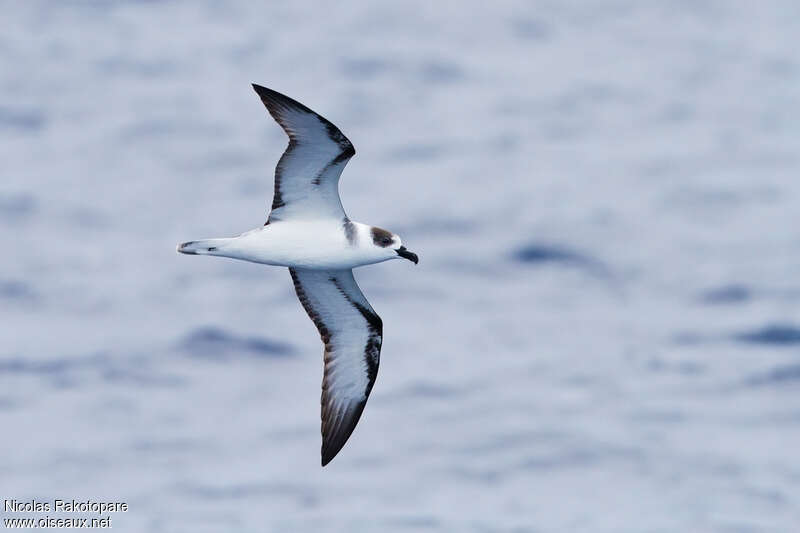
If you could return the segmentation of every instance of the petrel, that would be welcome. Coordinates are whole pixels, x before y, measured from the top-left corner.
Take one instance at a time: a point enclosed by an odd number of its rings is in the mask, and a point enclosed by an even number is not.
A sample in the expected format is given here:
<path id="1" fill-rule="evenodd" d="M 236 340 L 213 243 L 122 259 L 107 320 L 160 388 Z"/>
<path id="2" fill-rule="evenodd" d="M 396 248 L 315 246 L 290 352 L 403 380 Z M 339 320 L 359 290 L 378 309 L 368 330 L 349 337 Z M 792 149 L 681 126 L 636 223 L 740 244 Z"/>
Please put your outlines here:
<path id="1" fill-rule="evenodd" d="M 297 297 L 319 332 L 324 346 L 324 370 L 321 401 L 322 466 L 328 464 L 344 446 L 359 420 L 376 379 L 382 342 L 382 321 L 362 293 L 354 278 L 352 268 L 403 257 L 418 264 L 418 256 L 404 247 L 399 236 L 382 228 L 351 221 L 345 213 L 338 192 L 339 178 L 346 164 L 355 153 L 353 145 L 335 125 L 299 102 L 268 88 L 253 84 L 254 89 L 270 114 L 288 135 L 288 146 L 276 166 L 272 206 L 264 225 L 235 237 L 189 241 L 178 245 L 177 251 L 184 254 L 220 256 L 269 265 L 288 267 Z"/>

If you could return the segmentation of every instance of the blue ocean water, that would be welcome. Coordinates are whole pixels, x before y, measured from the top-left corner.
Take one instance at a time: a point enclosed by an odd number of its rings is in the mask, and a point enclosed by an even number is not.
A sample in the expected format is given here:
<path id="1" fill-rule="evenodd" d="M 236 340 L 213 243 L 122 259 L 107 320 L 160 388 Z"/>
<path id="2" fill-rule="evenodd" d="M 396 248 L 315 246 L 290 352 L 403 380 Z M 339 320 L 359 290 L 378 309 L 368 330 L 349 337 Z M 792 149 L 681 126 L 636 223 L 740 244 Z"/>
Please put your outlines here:
<path id="1" fill-rule="evenodd" d="M 8 5 L 0 18 L 0 421 L 0 498 L 125 500 L 130 510 L 113 516 L 115 530 L 138 532 L 270 531 L 671 532 L 795 532 L 800 526 L 800 240 L 797 228 L 800 197 L 800 5 L 786 1 L 760 3 L 686 2 L 663 4 L 605 0 L 596 2 L 405 3 L 393 5 L 346 1 L 328 5 L 239 2 L 20 2 Z M 326 469 L 319 468 L 319 403 L 322 346 L 283 269 L 174 253 L 176 242 L 237 234 L 263 224 L 271 201 L 272 172 L 287 140 L 249 87 L 252 81 L 286 93 L 331 119 L 358 149 L 341 179 L 342 199 L 351 218 L 394 230 L 421 259 L 419 266 L 394 261 L 357 270 L 355 277 L 386 325 L 379 377 L 363 417 L 348 445 Z"/>

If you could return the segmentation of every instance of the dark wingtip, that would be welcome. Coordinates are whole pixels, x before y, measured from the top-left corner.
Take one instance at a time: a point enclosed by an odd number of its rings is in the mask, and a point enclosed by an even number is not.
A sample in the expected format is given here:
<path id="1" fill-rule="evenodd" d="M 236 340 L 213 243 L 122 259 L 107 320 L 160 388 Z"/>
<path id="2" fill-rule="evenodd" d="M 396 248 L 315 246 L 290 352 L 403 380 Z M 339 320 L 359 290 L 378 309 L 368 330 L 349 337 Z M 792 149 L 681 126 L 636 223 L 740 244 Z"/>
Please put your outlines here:
<path id="1" fill-rule="evenodd" d="M 273 104 L 289 98 L 266 87 L 259 85 L 255 83 L 252 83 L 252 87 L 257 94 L 265 105 L 268 104 L 272 105 Z"/>
<path id="2" fill-rule="evenodd" d="M 331 443 L 323 444 L 321 452 L 321 466 L 323 467 L 329 464 L 343 448 L 347 438 L 343 440 L 336 443 Z"/>
<path id="3" fill-rule="evenodd" d="M 346 409 L 345 413 L 330 413 L 337 421 L 333 421 L 329 418 L 323 418 L 323 441 L 321 449 L 321 462 L 323 467 L 332 461 L 342 449 L 352 434 L 360 419 L 367 401 L 366 398 L 355 406 Z"/>
<path id="4" fill-rule="evenodd" d="M 355 155 L 355 149 L 347 137 L 331 122 L 300 102 L 274 90 L 252 83 L 252 87 L 258 95 L 270 114 L 293 141 L 296 137 L 296 133 L 285 115 L 285 111 L 298 111 L 316 116 L 326 127 L 329 138 L 338 144 L 342 152 L 334 159 L 333 163 L 340 163 Z"/>
<path id="5" fill-rule="evenodd" d="M 295 108 L 304 112 L 316 114 L 314 111 L 297 101 L 279 92 L 257 84 L 255 83 L 251 83 L 253 88 L 260 98 L 270 111 L 276 106 L 288 108 Z"/>
<path id="6" fill-rule="evenodd" d="M 268 88 L 255 83 L 252 83 L 251 85 L 264 104 L 269 106 L 274 104 L 283 100 L 287 100 L 288 97 Z"/>

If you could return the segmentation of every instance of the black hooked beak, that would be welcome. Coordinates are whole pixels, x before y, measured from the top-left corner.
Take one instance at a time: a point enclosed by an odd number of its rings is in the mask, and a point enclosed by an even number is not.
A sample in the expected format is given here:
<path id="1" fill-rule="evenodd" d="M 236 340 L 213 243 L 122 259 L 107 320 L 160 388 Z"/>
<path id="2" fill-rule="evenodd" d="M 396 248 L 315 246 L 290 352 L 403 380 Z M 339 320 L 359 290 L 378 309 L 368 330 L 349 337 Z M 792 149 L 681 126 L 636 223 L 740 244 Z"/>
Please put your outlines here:
<path id="1" fill-rule="evenodd" d="M 407 250 L 405 246 L 401 246 L 400 248 L 396 250 L 396 251 L 399 256 L 409 260 L 417 264 L 419 260 L 416 254 Z"/>

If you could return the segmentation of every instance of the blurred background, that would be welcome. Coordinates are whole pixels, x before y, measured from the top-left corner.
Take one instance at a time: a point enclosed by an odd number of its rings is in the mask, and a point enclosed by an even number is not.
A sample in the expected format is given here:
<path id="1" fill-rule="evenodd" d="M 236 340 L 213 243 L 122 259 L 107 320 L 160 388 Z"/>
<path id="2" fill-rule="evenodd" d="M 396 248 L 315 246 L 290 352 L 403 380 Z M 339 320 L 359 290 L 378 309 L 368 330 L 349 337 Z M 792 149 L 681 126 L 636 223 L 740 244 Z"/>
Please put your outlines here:
<path id="1" fill-rule="evenodd" d="M 0 36 L 0 498 L 120 500 L 131 507 L 112 516 L 114 530 L 137 532 L 391 531 L 548 532 L 794 532 L 800 525 L 800 179 L 800 4 L 793 2 L 613 2 L 340 2 L 327 4 L 232 2 L 16 2 L 4 4 Z M 391 262 L 357 270 L 356 277 L 386 326 L 379 377 L 363 417 L 347 446 L 326 469 L 319 468 L 319 401 L 323 346 L 296 298 L 286 269 L 174 253 L 178 241 L 237 234 L 263 224 L 272 198 L 273 171 L 287 141 L 249 85 L 255 81 L 299 100 L 337 124 L 358 149 L 342 177 L 341 194 L 350 218 L 393 230 L 422 258 L 419 265 Z"/>

